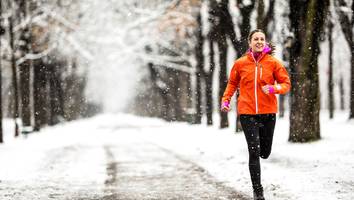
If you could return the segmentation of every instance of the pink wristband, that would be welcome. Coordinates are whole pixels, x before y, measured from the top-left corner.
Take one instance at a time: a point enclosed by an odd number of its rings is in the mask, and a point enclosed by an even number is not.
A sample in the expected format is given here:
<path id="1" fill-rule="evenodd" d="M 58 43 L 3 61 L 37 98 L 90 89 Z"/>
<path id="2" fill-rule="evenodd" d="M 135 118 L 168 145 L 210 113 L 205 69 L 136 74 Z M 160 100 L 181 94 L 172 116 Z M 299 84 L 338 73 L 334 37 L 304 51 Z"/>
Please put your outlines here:
<path id="1" fill-rule="evenodd" d="M 226 101 L 222 103 L 222 107 L 229 107 L 229 102 Z"/>
<path id="2" fill-rule="evenodd" d="M 270 94 L 274 94 L 275 92 L 274 86 L 269 86 L 269 92 Z"/>

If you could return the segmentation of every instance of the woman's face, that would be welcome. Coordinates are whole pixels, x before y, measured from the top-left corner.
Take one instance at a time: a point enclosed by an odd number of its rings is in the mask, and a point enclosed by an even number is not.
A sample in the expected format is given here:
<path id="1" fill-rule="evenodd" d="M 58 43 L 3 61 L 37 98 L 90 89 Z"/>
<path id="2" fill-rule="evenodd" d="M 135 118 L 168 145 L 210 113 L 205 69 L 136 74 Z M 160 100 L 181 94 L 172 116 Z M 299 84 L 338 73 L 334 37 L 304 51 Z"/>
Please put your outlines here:
<path id="1" fill-rule="evenodd" d="M 252 52 L 262 52 L 265 46 L 266 41 L 265 40 L 265 34 L 261 32 L 257 32 L 253 34 L 251 38 L 251 41 L 249 41 L 249 45 L 252 50 Z"/>

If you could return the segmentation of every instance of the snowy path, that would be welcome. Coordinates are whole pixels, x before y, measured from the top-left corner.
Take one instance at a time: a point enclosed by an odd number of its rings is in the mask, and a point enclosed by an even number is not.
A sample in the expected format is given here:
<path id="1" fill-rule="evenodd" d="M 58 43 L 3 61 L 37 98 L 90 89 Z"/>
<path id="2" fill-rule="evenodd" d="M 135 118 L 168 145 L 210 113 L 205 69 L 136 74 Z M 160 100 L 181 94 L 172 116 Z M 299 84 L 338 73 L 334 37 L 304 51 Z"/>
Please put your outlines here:
<path id="1" fill-rule="evenodd" d="M 40 133 L 31 134 L 28 138 L 12 139 L 9 135 L 5 135 L 5 144 L 0 145 L 0 200 L 7 200 L 70 200 L 114 200 L 118 199 L 131 200 L 137 199 L 148 200 L 185 200 L 212 200 L 251 199 L 252 191 L 249 175 L 247 146 L 243 134 L 233 134 L 234 127 L 222 130 L 202 125 L 191 126 L 185 123 L 167 123 L 161 120 L 144 118 L 121 114 L 107 114 L 43 129 Z M 354 134 L 354 121 L 347 121 L 347 114 L 343 113 L 333 120 L 328 120 L 327 115 L 323 115 L 321 125 L 321 141 L 304 144 L 295 144 L 287 142 L 289 124 L 286 119 L 279 119 L 277 123 L 272 154 L 268 160 L 262 160 L 262 177 L 266 199 L 277 200 L 350 200 L 354 199 L 354 162 L 353 158 Z M 8 126 L 6 132 L 11 133 L 12 127 Z"/>
<path id="2" fill-rule="evenodd" d="M 143 138 L 141 130 L 145 125 L 139 126 L 110 123 L 101 124 L 99 120 L 94 123 L 84 125 L 75 123 L 43 133 L 31 135 L 28 139 L 20 139 L 12 145 L 7 145 L 0 147 L 8 153 L 0 153 L 0 156 L 8 157 L 0 160 L 3 169 L 14 167 L 18 170 L 10 170 L 0 173 L 0 199 L 4 200 L 53 199 L 83 199 L 88 200 L 92 199 L 113 200 L 166 200 L 170 199 L 181 200 L 229 200 L 233 199 L 238 200 L 251 199 L 218 181 L 203 168 L 186 158 L 181 156 L 169 149 L 161 147 Z M 153 131 L 155 127 L 150 127 L 145 130 Z M 17 149 L 20 144 L 24 148 Z M 19 157 L 9 157 L 16 155 Z"/>
<path id="3" fill-rule="evenodd" d="M 137 137 L 132 140 L 120 141 L 118 145 L 110 146 L 105 147 L 106 153 L 109 160 L 107 172 L 110 178 L 106 182 L 107 197 L 103 198 L 108 200 L 121 199 L 127 200 L 142 199 L 166 200 L 170 199 L 183 200 L 218 200 L 237 199 L 241 200 L 246 198 L 239 194 L 233 189 L 225 186 L 206 172 L 206 170 L 192 162 L 183 158 L 171 151 L 147 142 L 141 141 L 137 141 Z"/>

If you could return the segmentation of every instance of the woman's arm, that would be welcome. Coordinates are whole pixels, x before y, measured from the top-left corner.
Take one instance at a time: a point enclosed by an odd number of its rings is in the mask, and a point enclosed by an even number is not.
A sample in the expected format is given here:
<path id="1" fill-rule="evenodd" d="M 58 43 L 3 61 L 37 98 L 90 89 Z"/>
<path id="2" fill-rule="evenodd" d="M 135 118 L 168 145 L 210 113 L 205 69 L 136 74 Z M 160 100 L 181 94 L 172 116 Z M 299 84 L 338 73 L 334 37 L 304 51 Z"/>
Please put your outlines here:
<path id="1" fill-rule="evenodd" d="M 276 61 L 274 73 L 275 78 L 277 83 L 274 87 L 274 92 L 277 94 L 283 94 L 287 93 L 290 89 L 291 85 L 290 80 L 288 73 L 283 65 L 278 61 Z"/>
<path id="2" fill-rule="evenodd" d="M 225 102 L 229 103 L 239 84 L 240 78 L 238 71 L 237 73 L 237 68 L 236 63 L 235 63 L 231 71 L 227 86 L 224 92 L 222 99 L 222 105 Z"/>

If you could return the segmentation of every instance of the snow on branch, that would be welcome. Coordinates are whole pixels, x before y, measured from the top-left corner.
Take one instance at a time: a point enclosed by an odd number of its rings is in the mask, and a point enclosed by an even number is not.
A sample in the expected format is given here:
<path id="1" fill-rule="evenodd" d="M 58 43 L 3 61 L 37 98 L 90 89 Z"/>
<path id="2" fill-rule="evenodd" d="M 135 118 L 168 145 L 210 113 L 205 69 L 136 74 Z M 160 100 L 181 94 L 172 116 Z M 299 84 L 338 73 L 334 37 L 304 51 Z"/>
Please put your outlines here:
<path id="1" fill-rule="evenodd" d="M 49 48 L 48 48 L 42 52 L 40 53 L 35 54 L 29 53 L 27 54 L 23 57 L 22 57 L 16 61 L 16 65 L 20 65 L 21 64 L 27 60 L 33 60 L 41 58 L 47 56 L 52 50 L 56 48 L 56 45 L 54 45 Z"/>
<path id="2" fill-rule="evenodd" d="M 43 11 L 47 12 L 50 17 L 58 22 L 63 25 L 70 30 L 73 31 L 78 29 L 78 26 L 75 24 L 71 22 L 64 17 L 58 13 L 52 10 L 48 10 L 44 9 Z"/>
<path id="3" fill-rule="evenodd" d="M 65 38 L 74 49 L 86 59 L 89 60 L 93 60 L 93 54 L 87 50 L 83 47 L 82 46 L 78 41 L 73 38 L 73 36 L 63 33 L 67 36 Z"/>

